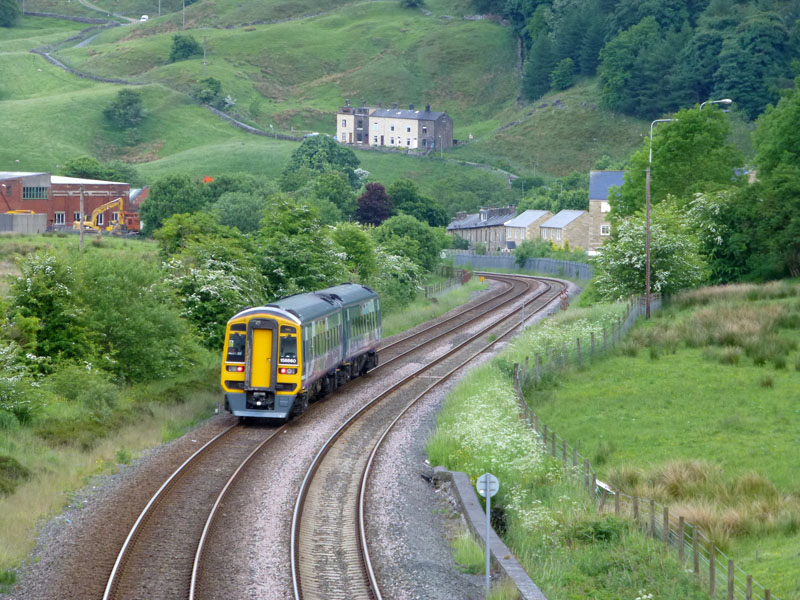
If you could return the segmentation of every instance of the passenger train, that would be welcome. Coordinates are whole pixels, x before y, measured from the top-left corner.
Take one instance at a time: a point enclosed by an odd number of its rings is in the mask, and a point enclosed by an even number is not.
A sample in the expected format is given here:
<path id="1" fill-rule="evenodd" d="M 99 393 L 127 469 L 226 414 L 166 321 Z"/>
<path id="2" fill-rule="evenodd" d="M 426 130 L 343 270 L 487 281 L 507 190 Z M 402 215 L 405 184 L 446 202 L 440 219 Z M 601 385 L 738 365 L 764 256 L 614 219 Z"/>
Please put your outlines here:
<path id="1" fill-rule="evenodd" d="M 310 401 L 329 393 L 352 378 L 365 373 L 378 364 L 377 348 L 381 338 L 381 320 L 379 296 L 367 286 L 347 283 L 317 291 L 290 296 L 265 306 L 244 309 L 227 322 L 221 370 L 221 382 L 225 395 L 225 409 L 238 417 L 256 417 L 286 420 L 305 411 Z"/>

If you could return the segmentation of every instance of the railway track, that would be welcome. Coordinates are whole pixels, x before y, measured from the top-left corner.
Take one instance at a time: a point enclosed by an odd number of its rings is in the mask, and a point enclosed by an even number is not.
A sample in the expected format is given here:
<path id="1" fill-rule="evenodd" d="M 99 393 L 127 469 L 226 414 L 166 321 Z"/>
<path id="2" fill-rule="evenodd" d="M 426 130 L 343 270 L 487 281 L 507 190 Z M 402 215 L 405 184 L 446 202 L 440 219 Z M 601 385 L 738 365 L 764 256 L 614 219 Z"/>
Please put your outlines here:
<path id="1" fill-rule="evenodd" d="M 194 585 L 193 575 L 196 571 L 204 537 L 216 508 L 224 494 L 249 461 L 271 441 L 284 427 L 245 426 L 240 424 L 230 427 L 213 438 L 194 453 L 170 476 L 149 501 L 131 529 L 122 547 L 106 584 L 103 600 L 114 600 L 152 598 L 165 598 L 186 599 Z M 210 518 L 208 506 L 213 506 Z"/>
<path id="2" fill-rule="evenodd" d="M 441 355 L 369 401 L 332 435 L 318 453 L 306 474 L 299 493 L 292 522 L 291 549 L 293 590 L 296 600 L 381 599 L 380 586 L 372 566 L 366 532 L 368 515 L 366 505 L 370 469 L 383 441 L 402 416 L 422 398 L 480 355 L 515 332 L 519 326 L 519 307 L 495 319 L 475 333 L 467 334 Z M 561 292 L 563 284 L 554 280 L 530 280 L 526 282 L 539 281 L 544 285 L 528 303 L 527 315 L 545 309 Z M 496 337 L 487 344 L 485 335 L 492 332 Z M 462 326 L 446 329 L 445 335 Z"/>
<path id="3" fill-rule="evenodd" d="M 480 315 L 509 313 L 494 320 L 506 323 L 507 332 L 498 334 L 496 342 L 511 334 L 519 324 L 511 305 L 519 304 L 519 298 L 540 285 L 536 294 L 543 300 L 555 295 L 549 282 L 543 286 L 532 279 L 524 283 L 513 277 L 497 276 L 505 285 L 499 294 L 476 303 L 382 348 L 382 363 L 373 373 L 410 355 L 418 356 L 425 347 L 444 337 L 457 340 L 453 349 L 403 380 L 402 393 L 387 391 L 365 407 L 333 436 L 342 442 L 328 445 L 320 451 L 303 485 L 301 509 L 307 518 L 297 521 L 305 536 L 291 555 L 303 555 L 310 546 L 327 565 L 307 565 L 298 580 L 296 598 L 345 598 L 376 597 L 377 584 L 360 570 L 370 563 L 366 543 L 357 528 L 358 510 L 352 501 L 354 490 L 366 489 L 366 472 L 375 454 L 364 448 L 377 448 L 376 440 L 387 431 L 385 424 L 398 419 L 409 395 L 424 395 L 428 386 L 460 367 L 451 365 L 453 353 L 474 344 L 486 333 L 467 333 L 470 323 Z M 108 578 L 103 599 L 156 598 L 216 598 L 212 583 L 220 569 L 210 567 L 204 578 L 205 565 L 213 554 L 215 522 L 221 519 L 226 497 L 252 463 L 264 463 L 257 460 L 274 441 L 291 439 L 291 426 L 276 427 L 235 425 L 219 434 L 191 456 L 167 480 L 147 504 L 128 535 Z M 371 385 L 372 374 L 351 384 Z M 326 412 L 324 406 L 314 404 L 309 412 Z M 348 465 L 346 469 L 329 469 L 328 465 Z M 447 373 L 431 372 L 434 365 Z M 341 522 L 349 521 L 352 526 L 345 530 Z M 391 346 L 390 357 L 383 354 Z M 393 402 L 380 401 L 393 396 Z M 291 537 L 293 549 L 297 538 Z M 361 526 L 365 518 L 362 507 Z"/>

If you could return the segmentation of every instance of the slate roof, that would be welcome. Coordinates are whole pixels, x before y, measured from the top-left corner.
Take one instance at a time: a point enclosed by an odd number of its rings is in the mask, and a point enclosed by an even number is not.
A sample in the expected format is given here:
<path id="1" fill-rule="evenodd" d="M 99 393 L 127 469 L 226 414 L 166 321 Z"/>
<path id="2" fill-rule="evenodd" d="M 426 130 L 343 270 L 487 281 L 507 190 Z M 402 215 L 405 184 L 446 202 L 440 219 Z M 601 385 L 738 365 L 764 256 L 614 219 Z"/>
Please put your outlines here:
<path id="1" fill-rule="evenodd" d="M 447 230 L 467 229 L 500 226 L 504 225 L 515 212 L 514 208 L 509 207 L 507 211 L 501 212 L 493 216 L 490 214 L 485 221 L 480 219 L 480 213 L 470 214 L 465 218 L 460 220 L 454 220 L 448 225 Z"/>
<path id="2" fill-rule="evenodd" d="M 530 209 L 525 211 L 519 215 L 505 223 L 506 226 L 511 227 L 527 227 L 547 214 L 547 211 L 541 210 L 534 210 Z"/>
<path id="3" fill-rule="evenodd" d="M 625 171 L 590 171 L 589 200 L 607 200 L 610 187 L 614 186 L 618 187 L 623 185 Z"/>
<path id="4" fill-rule="evenodd" d="M 371 113 L 369 117 L 377 117 L 419 120 L 436 120 L 447 113 L 438 111 L 411 110 L 378 108 Z"/>
<path id="5" fill-rule="evenodd" d="M 579 210 L 563 210 L 558 213 L 540 225 L 543 228 L 562 228 L 564 227 L 579 217 L 584 214 L 588 214 L 587 211 Z"/>

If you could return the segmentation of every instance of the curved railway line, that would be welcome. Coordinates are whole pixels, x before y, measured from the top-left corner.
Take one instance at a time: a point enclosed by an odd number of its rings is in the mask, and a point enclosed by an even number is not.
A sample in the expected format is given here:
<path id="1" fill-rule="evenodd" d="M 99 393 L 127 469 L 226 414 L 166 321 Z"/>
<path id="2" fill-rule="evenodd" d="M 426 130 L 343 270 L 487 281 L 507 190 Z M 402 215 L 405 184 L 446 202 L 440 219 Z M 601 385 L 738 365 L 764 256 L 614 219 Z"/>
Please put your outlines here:
<path id="1" fill-rule="evenodd" d="M 379 585 L 371 568 L 365 526 L 368 516 L 365 502 L 370 466 L 379 450 L 380 442 L 408 408 L 470 361 L 519 328 L 519 299 L 535 291 L 535 298 L 526 300 L 528 315 L 547 306 L 561 292 L 561 281 L 490 275 L 504 284 L 498 294 L 469 306 L 380 348 L 381 364 L 369 373 L 376 373 L 392 363 L 394 369 L 402 357 L 416 360 L 425 346 L 451 339 L 450 347 L 387 390 L 376 395 L 335 432 L 313 460 L 300 488 L 292 524 L 291 547 L 292 576 L 295 598 L 315 599 L 356 598 L 381 598 Z M 200 448 L 172 474 L 149 501 L 128 534 L 107 581 L 103 600 L 139 598 L 203 598 L 202 571 L 212 548 L 214 524 L 229 493 L 256 458 L 263 455 L 281 433 L 291 434 L 291 426 L 271 427 L 238 425 L 223 431 Z M 492 322 L 474 332 L 466 330 L 482 318 Z M 497 338 L 486 344 L 485 337 L 490 329 Z M 375 385 L 368 377 L 363 379 L 365 386 Z M 318 405 L 314 411 L 326 409 Z M 436 347 L 427 352 L 436 354 Z"/>
<path id="2" fill-rule="evenodd" d="M 293 517 L 291 539 L 292 575 L 295 600 L 366 599 L 381 599 L 380 585 L 373 570 L 366 531 L 367 513 L 366 501 L 370 469 L 382 442 L 406 412 L 429 392 L 485 352 L 517 330 L 519 307 L 496 319 L 454 346 L 443 354 L 378 395 L 366 404 L 333 434 L 316 456 L 303 481 Z M 558 296 L 564 285 L 553 280 L 540 280 L 545 286 L 530 301 L 529 314 L 544 310 Z M 483 339 L 490 332 L 497 336 L 488 343 Z"/>

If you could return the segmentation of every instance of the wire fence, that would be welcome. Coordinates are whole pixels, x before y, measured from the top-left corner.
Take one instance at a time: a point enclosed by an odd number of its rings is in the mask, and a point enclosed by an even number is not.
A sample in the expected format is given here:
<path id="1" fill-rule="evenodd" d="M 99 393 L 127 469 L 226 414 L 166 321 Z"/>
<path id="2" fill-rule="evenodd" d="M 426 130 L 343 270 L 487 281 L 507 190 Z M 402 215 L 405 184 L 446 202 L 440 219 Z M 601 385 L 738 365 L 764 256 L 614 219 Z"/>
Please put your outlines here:
<path id="1" fill-rule="evenodd" d="M 454 288 L 465 284 L 471 280 L 472 272 L 468 270 L 460 269 L 450 266 L 439 266 L 437 270 L 437 274 L 448 279 L 424 287 L 425 298 L 431 298 L 441 294 Z"/>
<path id="2" fill-rule="evenodd" d="M 589 339 L 576 339 L 575 343 L 557 348 L 549 348 L 543 353 L 535 355 L 533 361 L 526 357 L 524 364 L 514 364 L 514 387 L 523 418 L 535 433 L 545 452 L 562 461 L 565 470 L 574 474 L 593 497 L 598 512 L 632 519 L 644 533 L 662 542 L 664 546 L 676 552 L 679 560 L 713 599 L 738 600 L 780 600 L 766 588 L 735 564 L 734 560 L 717 547 L 699 527 L 670 512 L 669 507 L 652 500 L 627 495 L 598 480 L 597 475 L 589 460 L 539 418 L 526 402 L 523 389 L 532 382 L 539 383 L 546 377 L 556 376 L 571 367 L 580 367 L 606 354 L 622 341 L 625 334 L 646 311 L 645 301 L 638 299 L 627 304 L 624 312 L 610 328 L 592 332 Z M 659 310 L 662 300 L 656 296 L 651 302 L 651 310 Z"/>
<path id="3" fill-rule="evenodd" d="M 542 273 L 584 280 L 592 279 L 593 273 L 590 264 L 548 258 L 528 258 L 521 270 L 537 273 Z M 477 270 L 485 269 L 490 270 L 495 269 L 520 270 L 516 263 L 513 254 L 500 252 L 488 252 L 482 256 L 467 250 L 450 250 L 446 251 L 453 259 L 455 264 L 460 266 L 471 265 Z"/>

